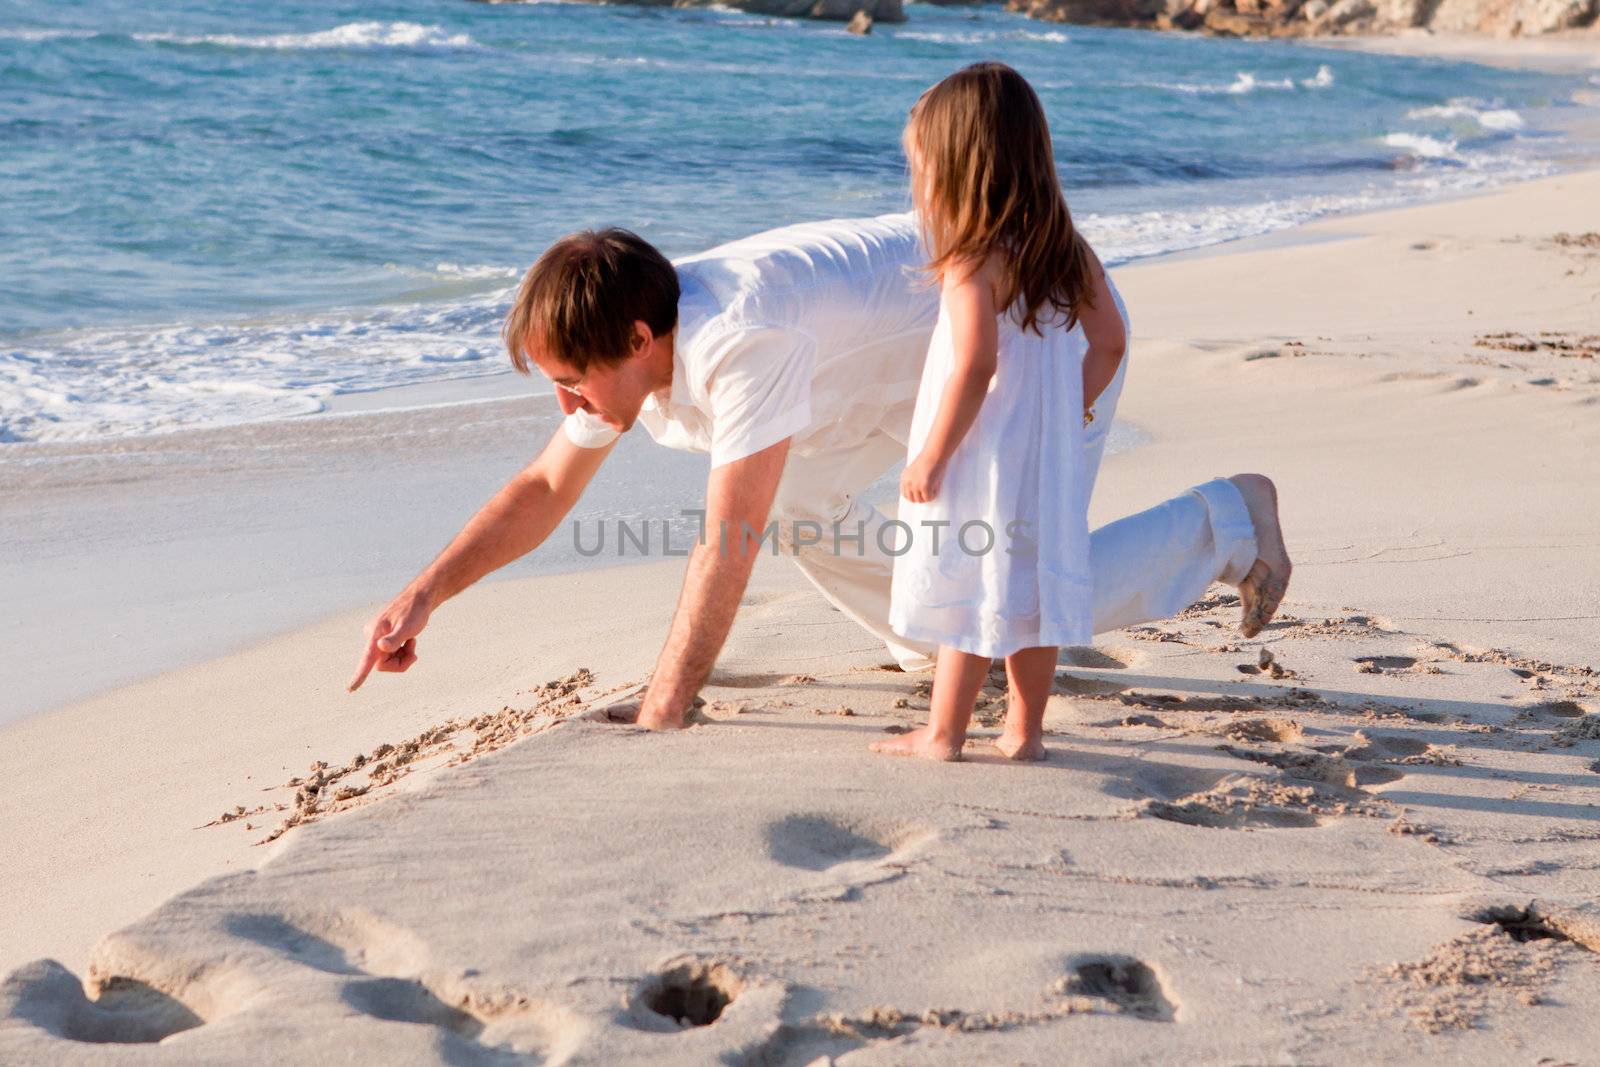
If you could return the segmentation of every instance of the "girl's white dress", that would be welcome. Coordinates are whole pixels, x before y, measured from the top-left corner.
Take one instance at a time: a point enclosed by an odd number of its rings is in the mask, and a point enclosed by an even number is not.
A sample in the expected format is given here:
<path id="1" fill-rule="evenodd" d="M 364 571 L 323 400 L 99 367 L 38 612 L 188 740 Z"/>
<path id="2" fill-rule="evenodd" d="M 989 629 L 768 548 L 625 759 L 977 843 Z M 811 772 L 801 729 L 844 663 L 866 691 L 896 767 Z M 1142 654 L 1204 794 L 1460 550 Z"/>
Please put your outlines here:
<path id="1" fill-rule="evenodd" d="M 1021 329 L 1013 313 L 1000 316 L 997 370 L 977 418 L 951 459 L 937 498 L 921 505 L 900 499 L 898 519 L 910 529 L 899 528 L 891 596 L 890 627 L 906 637 L 997 659 L 1029 647 L 1089 644 L 1093 634 L 1087 515 L 1089 482 L 1084 464 L 1082 365 L 1088 344 L 1081 326 L 1042 325 L 1043 335 Z M 948 311 L 943 300 L 919 389 L 908 446 L 908 460 L 920 455 L 955 362 Z"/>

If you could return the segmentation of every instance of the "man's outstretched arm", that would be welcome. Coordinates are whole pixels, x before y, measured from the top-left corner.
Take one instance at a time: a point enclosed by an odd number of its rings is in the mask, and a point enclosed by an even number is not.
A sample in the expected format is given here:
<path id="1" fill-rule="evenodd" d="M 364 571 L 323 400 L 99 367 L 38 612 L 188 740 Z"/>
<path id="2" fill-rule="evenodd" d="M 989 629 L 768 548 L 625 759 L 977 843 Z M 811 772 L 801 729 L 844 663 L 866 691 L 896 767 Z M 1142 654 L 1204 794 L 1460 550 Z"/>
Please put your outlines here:
<path id="1" fill-rule="evenodd" d="M 396 672 L 406 670 L 416 659 L 415 642 L 433 610 L 486 575 L 537 548 L 570 511 L 615 444 L 590 449 L 576 446 L 560 428 L 539 456 L 484 505 L 438 557 L 367 626 L 366 648 L 348 689 L 356 690 L 372 670 Z"/>
<path id="2" fill-rule="evenodd" d="M 789 443 L 787 439 L 752 455 L 715 468 L 708 479 L 704 543 L 696 546 L 690 557 L 683 588 L 667 638 L 639 711 L 638 723 L 655 730 L 684 727 L 687 710 L 710 673 L 733 622 L 762 542 L 761 537 L 786 460 Z M 718 532 L 726 529 L 725 547 Z"/>

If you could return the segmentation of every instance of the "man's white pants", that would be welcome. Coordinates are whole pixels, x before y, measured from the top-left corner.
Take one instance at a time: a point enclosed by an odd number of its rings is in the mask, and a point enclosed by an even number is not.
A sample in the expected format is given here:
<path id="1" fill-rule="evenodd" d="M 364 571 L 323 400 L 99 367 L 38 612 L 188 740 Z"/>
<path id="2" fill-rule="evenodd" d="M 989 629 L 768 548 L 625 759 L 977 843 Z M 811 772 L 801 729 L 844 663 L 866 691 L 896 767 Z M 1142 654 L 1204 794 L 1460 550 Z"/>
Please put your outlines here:
<path id="1" fill-rule="evenodd" d="M 891 529 L 879 540 L 886 519 L 877 509 L 859 499 L 858 493 L 906 457 L 906 442 L 881 430 L 854 448 L 788 459 L 772 511 L 779 524 L 779 543 L 830 602 L 882 641 L 902 668 L 912 671 L 929 669 L 936 649 L 897 636 L 888 625 L 893 558 L 882 546 L 898 543 Z M 1241 495 L 1231 482 L 1218 477 L 1153 507 L 1098 528 L 1090 534 L 1094 632 L 1100 633 L 1175 615 L 1199 599 L 1216 579 L 1236 585 L 1247 575 L 1257 555 L 1253 527 Z M 1095 405 L 1096 418 L 1086 432 L 1085 459 L 1092 492 L 1128 361 L 1125 356 L 1113 381 Z"/>

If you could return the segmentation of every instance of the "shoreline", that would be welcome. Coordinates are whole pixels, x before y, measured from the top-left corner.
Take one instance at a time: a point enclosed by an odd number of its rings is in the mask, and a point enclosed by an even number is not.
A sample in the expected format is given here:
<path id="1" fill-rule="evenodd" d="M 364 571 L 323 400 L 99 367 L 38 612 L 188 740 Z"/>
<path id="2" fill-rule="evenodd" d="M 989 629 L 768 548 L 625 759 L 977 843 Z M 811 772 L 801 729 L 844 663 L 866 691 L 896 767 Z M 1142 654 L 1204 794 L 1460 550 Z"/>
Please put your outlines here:
<path id="1" fill-rule="evenodd" d="M 482 502 L 534 457 L 560 421 L 552 398 L 526 395 L 434 406 L 346 412 L 78 444 L 23 445 L 35 462 L 0 462 L 0 489 L 13 503 L 0 518 L 0 539 L 16 548 L 0 561 L 0 581 L 11 591 L 11 607 L 0 634 L 19 654 L 0 670 L 0 690 L 9 694 L 0 729 L 107 691 L 248 647 L 393 594 L 440 549 Z M 679 487 L 703 478 L 704 458 L 652 447 L 636 437 L 623 441 L 572 520 L 615 519 L 676 513 Z M 540 552 L 505 569 L 504 578 L 582 569 L 585 561 L 556 532 Z"/>
<path id="2" fill-rule="evenodd" d="M 108 437 L 0 443 L 0 464 L 10 455 L 27 455 L 15 450 L 38 444 L 87 445 L 145 438 L 195 430 L 253 426 L 263 422 L 300 419 L 344 412 L 384 410 L 393 407 L 430 407 L 453 402 L 512 397 L 526 395 L 503 366 L 503 354 L 492 360 L 498 371 L 395 386 L 381 386 L 356 392 L 340 392 L 319 401 L 297 396 L 296 400 L 323 404 L 321 411 L 291 412 L 224 424 L 191 424 Z M 1392 37 L 1336 38 L 1296 38 L 1277 41 L 1297 50 L 1303 44 L 1370 53 L 1424 57 L 1437 54 L 1466 61 L 1490 63 L 1552 74 L 1573 75 L 1579 68 L 1562 56 L 1585 47 L 1585 35 L 1570 35 L 1558 46 L 1547 39 L 1506 41 L 1465 39 L 1462 48 L 1475 44 L 1480 51 L 1456 56 L 1440 53 L 1429 42 L 1457 39 L 1443 34 Z M 1369 190 L 1350 197 L 1338 191 L 1318 195 L 1307 210 L 1328 212 L 1308 219 L 1294 202 L 1291 185 L 1286 193 L 1262 198 L 1268 204 L 1287 196 L 1287 215 L 1239 223 L 1238 228 L 1261 225 L 1278 227 L 1259 233 L 1217 239 L 1213 234 L 1198 238 L 1217 242 L 1117 261 L 1118 268 L 1176 257 L 1190 257 L 1229 252 L 1238 247 L 1259 247 L 1255 242 L 1294 241 L 1305 227 L 1322 220 L 1479 195 L 1484 189 L 1478 186 L 1424 194 L 1412 189 L 1392 203 L 1354 203 L 1330 209 L 1328 201 L 1370 201 Z M 1564 137 L 1584 148 L 1578 155 L 1543 158 L 1532 162 L 1561 169 L 1583 169 L 1600 163 L 1600 106 L 1590 115 L 1578 115 L 1565 122 L 1556 116 L 1564 107 L 1530 104 L 1531 108 L 1550 118 L 1550 125 Z M 138 331 L 232 323 L 232 317 L 223 313 L 215 322 L 178 320 L 171 322 L 113 321 L 102 327 L 80 327 Z M 1544 176 L 1496 176 L 1494 188 Z M 262 312 L 263 322 L 295 314 L 294 309 Z M 340 307 L 302 309 L 305 314 L 334 314 Z M 1409 164 L 1405 157 L 1393 157 L 1387 162 L 1403 171 Z M 1466 172 L 1472 180 L 1478 180 L 1476 159 Z M 1600 72 L 1600 56 L 1597 52 L 1591 65 Z M 1282 225 L 1283 218 L 1300 218 L 1305 220 Z M 1600 105 L 1600 91 L 1597 87 L 1592 103 Z M 1600 42 L 1600 30 L 1587 36 Z M 252 325 L 255 319 L 245 318 L 240 323 Z"/>
<path id="3" fill-rule="evenodd" d="M 532 460 L 554 426 L 552 395 L 528 392 L 528 380 L 510 372 L 384 388 L 332 397 L 322 412 L 219 426 L 184 427 L 158 433 L 84 441 L 24 442 L 0 447 L 0 487 L 22 503 L 0 519 L 0 539 L 24 548 L 0 564 L 0 579 L 18 592 L 25 610 L 0 623 L 0 636 L 24 651 L 25 668 L 0 668 L 0 689 L 12 693 L 10 707 L 0 707 L 0 728 L 171 670 L 244 649 L 397 591 L 511 473 Z M 653 446 L 641 432 L 626 439 L 573 521 L 696 506 L 705 459 Z M 1545 176 L 1402 205 L 1332 214 L 1270 232 L 1131 261 L 1113 268 L 1119 273 L 1355 239 L 1361 230 L 1340 224 L 1489 197 L 1550 178 Z M 250 552 L 279 568 L 258 579 L 207 566 L 191 595 L 172 594 L 164 576 L 186 558 L 171 547 L 194 539 L 195 513 L 174 518 L 157 498 L 163 491 L 194 503 L 191 480 L 212 483 L 228 504 L 212 511 L 228 538 L 227 558 Z M 116 596 L 117 606 L 85 605 L 82 585 L 63 603 L 46 602 L 62 570 L 83 571 L 82 555 L 60 551 L 75 529 L 109 527 L 135 539 L 128 551 L 107 551 L 102 537 L 91 569 L 139 579 Z M 304 493 L 345 502 L 326 537 L 298 528 L 302 546 L 293 559 L 322 559 L 330 553 L 355 564 L 355 574 L 300 574 L 256 527 L 298 510 Z M 206 618 L 204 635 L 176 628 L 113 667 L 125 627 L 138 626 L 150 601 Z M 592 570 L 594 564 L 547 547 L 488 579 Z M 413 515 L 364 478 L 363 470 L 380 483 L 402 485 L 423 477 L 433 514 Z M 288 457 L 303 437 L 309 454 L 338 456 L 310 480 L 294 485 Z M 1151 430 L 1119 421 L 1113 452 L 1145 443 Z M 95 620 L 77 641 L 54 638 L 82 617 Z M 349 520 L 350 506 L 378 509 L 371 525 Z M 420 463 L 392 453 L 397 442 L 424 449 Z M 884 479 L 867 498 L 879 504 L 896 496 Z M 296 588 L 311 599 L 304 609 L 286 601 L 284 591 Z M 626 494 L 643 488 L 647 504 L 630 509 Z M 626 466 L 630 472 L 609 493 L 601 487 Z M 373 542 L 371 528 L 409 531 Z M 501 434 L 524 430 L 530 435 L 511 446 Z M 1599 109 L 1588 141 L 1600 149 Z M 101 651 L 88 670 L 73 667 L 92 651 Z M 458 484 L 465 473 L 477 479 L 471 492 Z M 378 562 L 360 558 L 375 543 Z M 248 504 L 232 499 L 243 488 Z"/>

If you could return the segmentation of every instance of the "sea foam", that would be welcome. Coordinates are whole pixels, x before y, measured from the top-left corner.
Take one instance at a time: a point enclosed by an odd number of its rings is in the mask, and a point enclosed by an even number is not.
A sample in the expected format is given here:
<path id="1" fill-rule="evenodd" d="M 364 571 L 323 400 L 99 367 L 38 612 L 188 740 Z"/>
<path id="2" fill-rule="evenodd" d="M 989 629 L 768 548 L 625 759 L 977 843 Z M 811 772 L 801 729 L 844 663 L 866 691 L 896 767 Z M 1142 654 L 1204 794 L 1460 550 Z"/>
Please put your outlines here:
<path id="1" fill-rule="evenodd" d="M 246 321 L 78 329 L 18 338 L 0 348 L 0 442 L 77 439 L 155 432 L 187 425 L 235 423 L 318 411 L 335 395 L 455 377 L 473 377 L 502 371 L 506 366 L 498 333 L 509 292 L 497 286 L 493 293 L 447 303 L 355 309 L 304 318 L 287 316 Z M 452 264 L 439 264 L 438 276 L 461 278 L 468 273 Z"/>
<path id="2" fill-rule="evenodd" d="M 1465 119 L 1474 122 L 1485 131 L 1508 132 L 1523 128 L 1525 123 L 1521 115 L 1513 109 L 1489 107 L 1475 101 L 1453 100 L 1447 105 L 1419 108 L 1408 112 L 1407 118 L 1418 119 Z"/>
<path id="3" fill-rule="evenodd" d="M 406 22 L 361 21 L 342 25 L 328 30 L 297 34 L 243 35 L 231 34 L 184 35 L 174 34 L 135 34 L 133 39 L 145 42 L 184 46 L 208 46 L 228 48 L 290 51 L 299 50 L 468 50 L 480 47 L 468 34 L 452 34 L 437 26 Z"/>
<path id="4" fill-rule="evenodd" d="M 1301 80 L 1300 85 L 1305 88 L 1317 89 L 1328 88 L 1334 85 L 1335 79 L 1331 69 L 1326 65 L 1322 65 L 1312 78 Z"/>
<path id="5" fill-rule="evenodd" d="M 69 39 L 87 39 L 99 36 L 99 31 L 45 28 L 0 28 L 0 40 L 16 40 L 28 42 L 40 42 Z"/>
<path id="6" fill-rule="evenodd" d="M 1133 83 L 1131 87 L 1157 89 L 1191 95 L 1245 95 L 1263 91 L 1293 91 L 1298 87 L 1309 89 L 1324 89 L 1333 86 L 1335 79 L 1329 67 L 1322 65 L 1313 76 L 1297 81 L 1291 78 L 1264 79 L 1249 71 L 1239 71 L 1232 82 L 1227 84 L 1174 82 Z"/>
<path id="7" fill-rule="evenodd" d="M 1457 157 L 1458 145 L 1456 141 L 1436 138 L 1420 134 L 1407 132 L 1393 132 L 1384 136 L 1383 143 L 1389 146 L 1405 150 L 1408 154 L 1425 159 L 1452 159 Z"/>

